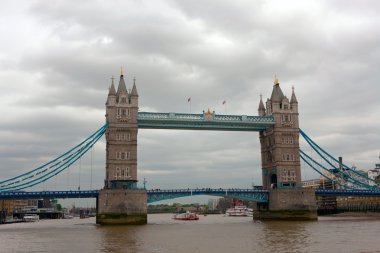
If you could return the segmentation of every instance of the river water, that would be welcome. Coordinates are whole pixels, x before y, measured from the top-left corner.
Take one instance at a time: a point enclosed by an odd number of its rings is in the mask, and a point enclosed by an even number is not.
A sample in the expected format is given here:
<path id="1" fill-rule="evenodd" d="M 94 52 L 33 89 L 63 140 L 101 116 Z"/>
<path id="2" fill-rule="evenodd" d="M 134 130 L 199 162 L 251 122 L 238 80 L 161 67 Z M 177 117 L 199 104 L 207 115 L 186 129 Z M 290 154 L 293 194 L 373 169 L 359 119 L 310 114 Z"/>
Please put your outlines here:
<path id="1" fill-rule="evenodd" d="M 153 214 L 148 216 L 148 225 L 138 226 L 96 226 L 94 218 L 61 220 L 43 220 L 33 223 L 23 223 L 0 225 L 0 252 L 119 252 L 170 253 L 174 252 L 185 253 L 214 253 L 293 252 L 380 252 L 380 218 L 356 218 L 320 217 L 318 222 L 281 222 L 277 221 L 265 222 L 254 222 L 251 217 L 226 217 L 219 215 L 200 216 L 200 221 L 178 221 L 171 219 L 172 214 Z"/>

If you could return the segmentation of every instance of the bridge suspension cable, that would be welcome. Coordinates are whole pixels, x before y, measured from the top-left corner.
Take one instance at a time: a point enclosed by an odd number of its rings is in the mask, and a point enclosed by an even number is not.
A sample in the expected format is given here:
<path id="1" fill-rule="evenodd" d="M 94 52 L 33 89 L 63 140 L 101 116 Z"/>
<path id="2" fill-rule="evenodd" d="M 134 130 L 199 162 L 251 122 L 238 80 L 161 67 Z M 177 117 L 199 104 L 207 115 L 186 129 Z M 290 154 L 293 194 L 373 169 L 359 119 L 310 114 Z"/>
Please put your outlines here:
<path id="1" fill-rule="evenodd" d="M 17 176 L 10 179 L 6 180 L 0 182 L 0 192 L 9 191 L 15 191 L 27 188 L 42 183 L 46 181 L 52 177 L 57 175 L 64 170 L 68 168 L 75 162 L 79 159 L 102 137 L 108 127 L 108 123 L 107 123 L 86 139 L 76 146 L 58 157 L 39 167 L 30 171 Z"/>
<path id="2" fill-rule="evenodd" d="M 300 151 L 300 156 L 303 161 L 307 164 L 315 171 L 322 176 L 328 180 L 333 182 L 344 188 L 350 189 L 351 188 L 344 184 L 326 175 L 331 174 L 331 171 L 316 161 L 301 150 Z M 325 174 L 317 169 L 315 165 L 312 164 L 316 164 L 319 167 L 328 172 L 328 173 Z"/>
<path id="3" fill-rule="evenodd" d="M 327 164 L 334 169 L 327 169 L 330 174 L 334 174 L 334 176 L 342 178 L 345 181 L 350 183 L 354 186 L 361 188 L 371 189 L 374 190 L 378 190 L 379 188 L 376 181 L 356 171 L 344 164 L 339 162 L 336 158 L 331 155 L 317 144 L 304 132 L 300 129 L 300 133 L 301 135 L 309 145 Z M 374 182 L 376 185 L 370 185 L 365 182 Z M 301 155 L 305 156 L 306 154 L 300 149 Z M 334 165 L 335 162 L 339 166 Z M 314 168 L 309 164 L 310 167 Z M 318 165 L 321 166 L 321 164 Z"/>

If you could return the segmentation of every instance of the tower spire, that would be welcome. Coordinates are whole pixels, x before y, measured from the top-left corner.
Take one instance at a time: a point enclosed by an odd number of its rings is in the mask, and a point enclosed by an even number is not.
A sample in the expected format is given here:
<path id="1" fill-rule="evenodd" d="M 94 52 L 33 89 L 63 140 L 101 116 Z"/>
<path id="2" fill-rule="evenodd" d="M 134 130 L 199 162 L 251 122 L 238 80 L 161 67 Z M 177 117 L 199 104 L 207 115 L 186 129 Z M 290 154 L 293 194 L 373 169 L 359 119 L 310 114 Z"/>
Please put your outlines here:
<path id="1" fill-rule="evenodd" d="M 262 94 L 260 94 L 260 100 L 258 110 L 259 116 L 264 116 L 265 114 L 265 107 L 262 100 Z"/>
<path id="2" fill-rule="evenodd" d="M 277 75 L 275 75 L 274 81 L 274 85 L 279 85 L 279 81 L 277 77 Z"/>
<path id="3" fill-rule="evenodd" d="M 292 93 L 290 103 L 298 103 L 294 90 L 294 86 L 292 86 Z"/>
<path id="4" fill-rule="evenodd" d="M 281 102 L 284 97 L 285 97 L 280 87 L 279 82 L 277 76 L 278 75 L 275 75 L 274 84 L 270 100 L 273 102 Z"/>
<path id="5" fill-rule="evenodd" d="M 117 93 L 121 93 L 119 92 L 123 91 L 127 92 L 127 90 L 124 79 L 123 70 L 121 66 L 121 68 L 120 79 L 118 88 Z"/>
<path id="6" fill-rule="evenodd" d="M 138 96 L 138 94 L 136 86 L 136 79 L 134 76 L 133 81 L 133 85 L 131 93 L 131 96 Z"/>
<path id="7" fill-rule="evenodd" d="M 114 76 L 112 76 L 111 79 L 111 85 L 109 89 L 109 94 L 107 95 L 116 95 L 116 92 L 114 84 Z"/>

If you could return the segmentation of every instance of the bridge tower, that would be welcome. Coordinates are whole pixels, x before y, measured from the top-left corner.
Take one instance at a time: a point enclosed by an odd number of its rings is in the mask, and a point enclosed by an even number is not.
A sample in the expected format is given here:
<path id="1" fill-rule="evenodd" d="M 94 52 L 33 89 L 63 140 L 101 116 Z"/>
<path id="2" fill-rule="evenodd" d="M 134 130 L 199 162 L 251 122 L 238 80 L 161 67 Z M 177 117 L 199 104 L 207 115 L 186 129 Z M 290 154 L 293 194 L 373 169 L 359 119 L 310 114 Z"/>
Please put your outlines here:
<path id="1" fill-rule="evenodd" d="M 298 102 L 293 89 L 292 95 L 290 101 L 283 93 L 279 84 L 278 79 L 275 79 L 271 97 L 266 102 L 266 109 L 261 98 L 258 111 L 260 116 L 271 115 L 275 118 L 275 126 L 260 132 L 260 136 L 262 163 L 262 171 L 263 185 L 264 189 L 277 188 L 301 187 L 300 159 L 299 154 L 299 123 Z"/>
<path id="2" fill-rule="evenodd" d="M 262 161 L 262 170 L 263 188 L 269 191 L 269 201 L 267 206 L 259 206 L 258 218 L 279 219 L 316 219 L 317 217 L 314 191 L 302 188 L 301 177 L 299 147 L 299 120 L 298 103 L 293 87 L 290 101 L 283 93 L 276 77 L 271 96 L 266 102 L 265 107 L 261 97 L 259 105 L 258 112 L 260 116 L 272 115 L 275 121 L 274 126 L 260 132 L 261 155 Z"/>
<path id="3" fill-rule="evenodd" d="M 106 134 L 106 171 L 104 188 L 100 191 L 97 204 L 98 208 L 97 219 L 97 223 L 102 224 L 147 224 L 147 195 L 145 190 L 137 189 L 137 141 L 138 127 L 137 123 L 138 109 L 138 94 L 134 78 L 132 90 L 127 91 L 123 73 L 121 74 L 117 92 L 115 88 L 113 78 L 107 99 L 106 106 L 106 119 L 109 124 Z"/>

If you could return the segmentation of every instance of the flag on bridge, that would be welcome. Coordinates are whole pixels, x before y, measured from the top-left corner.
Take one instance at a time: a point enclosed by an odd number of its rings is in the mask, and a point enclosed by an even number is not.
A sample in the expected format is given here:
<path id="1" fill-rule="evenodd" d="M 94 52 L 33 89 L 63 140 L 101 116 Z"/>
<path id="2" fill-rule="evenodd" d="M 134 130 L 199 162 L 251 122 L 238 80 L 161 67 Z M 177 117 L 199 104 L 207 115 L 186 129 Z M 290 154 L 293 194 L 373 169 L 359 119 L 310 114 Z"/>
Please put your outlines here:
<path id="1" fill-rule="evenodd" d="M 226 100 L 223 100 L 222 105 L 226 104 Z"/>
<path id="2" fill-rule="evenodd" d="M 191 102 L 191 97 L 189 97 L 187 101 L 190 102 Z"/>

